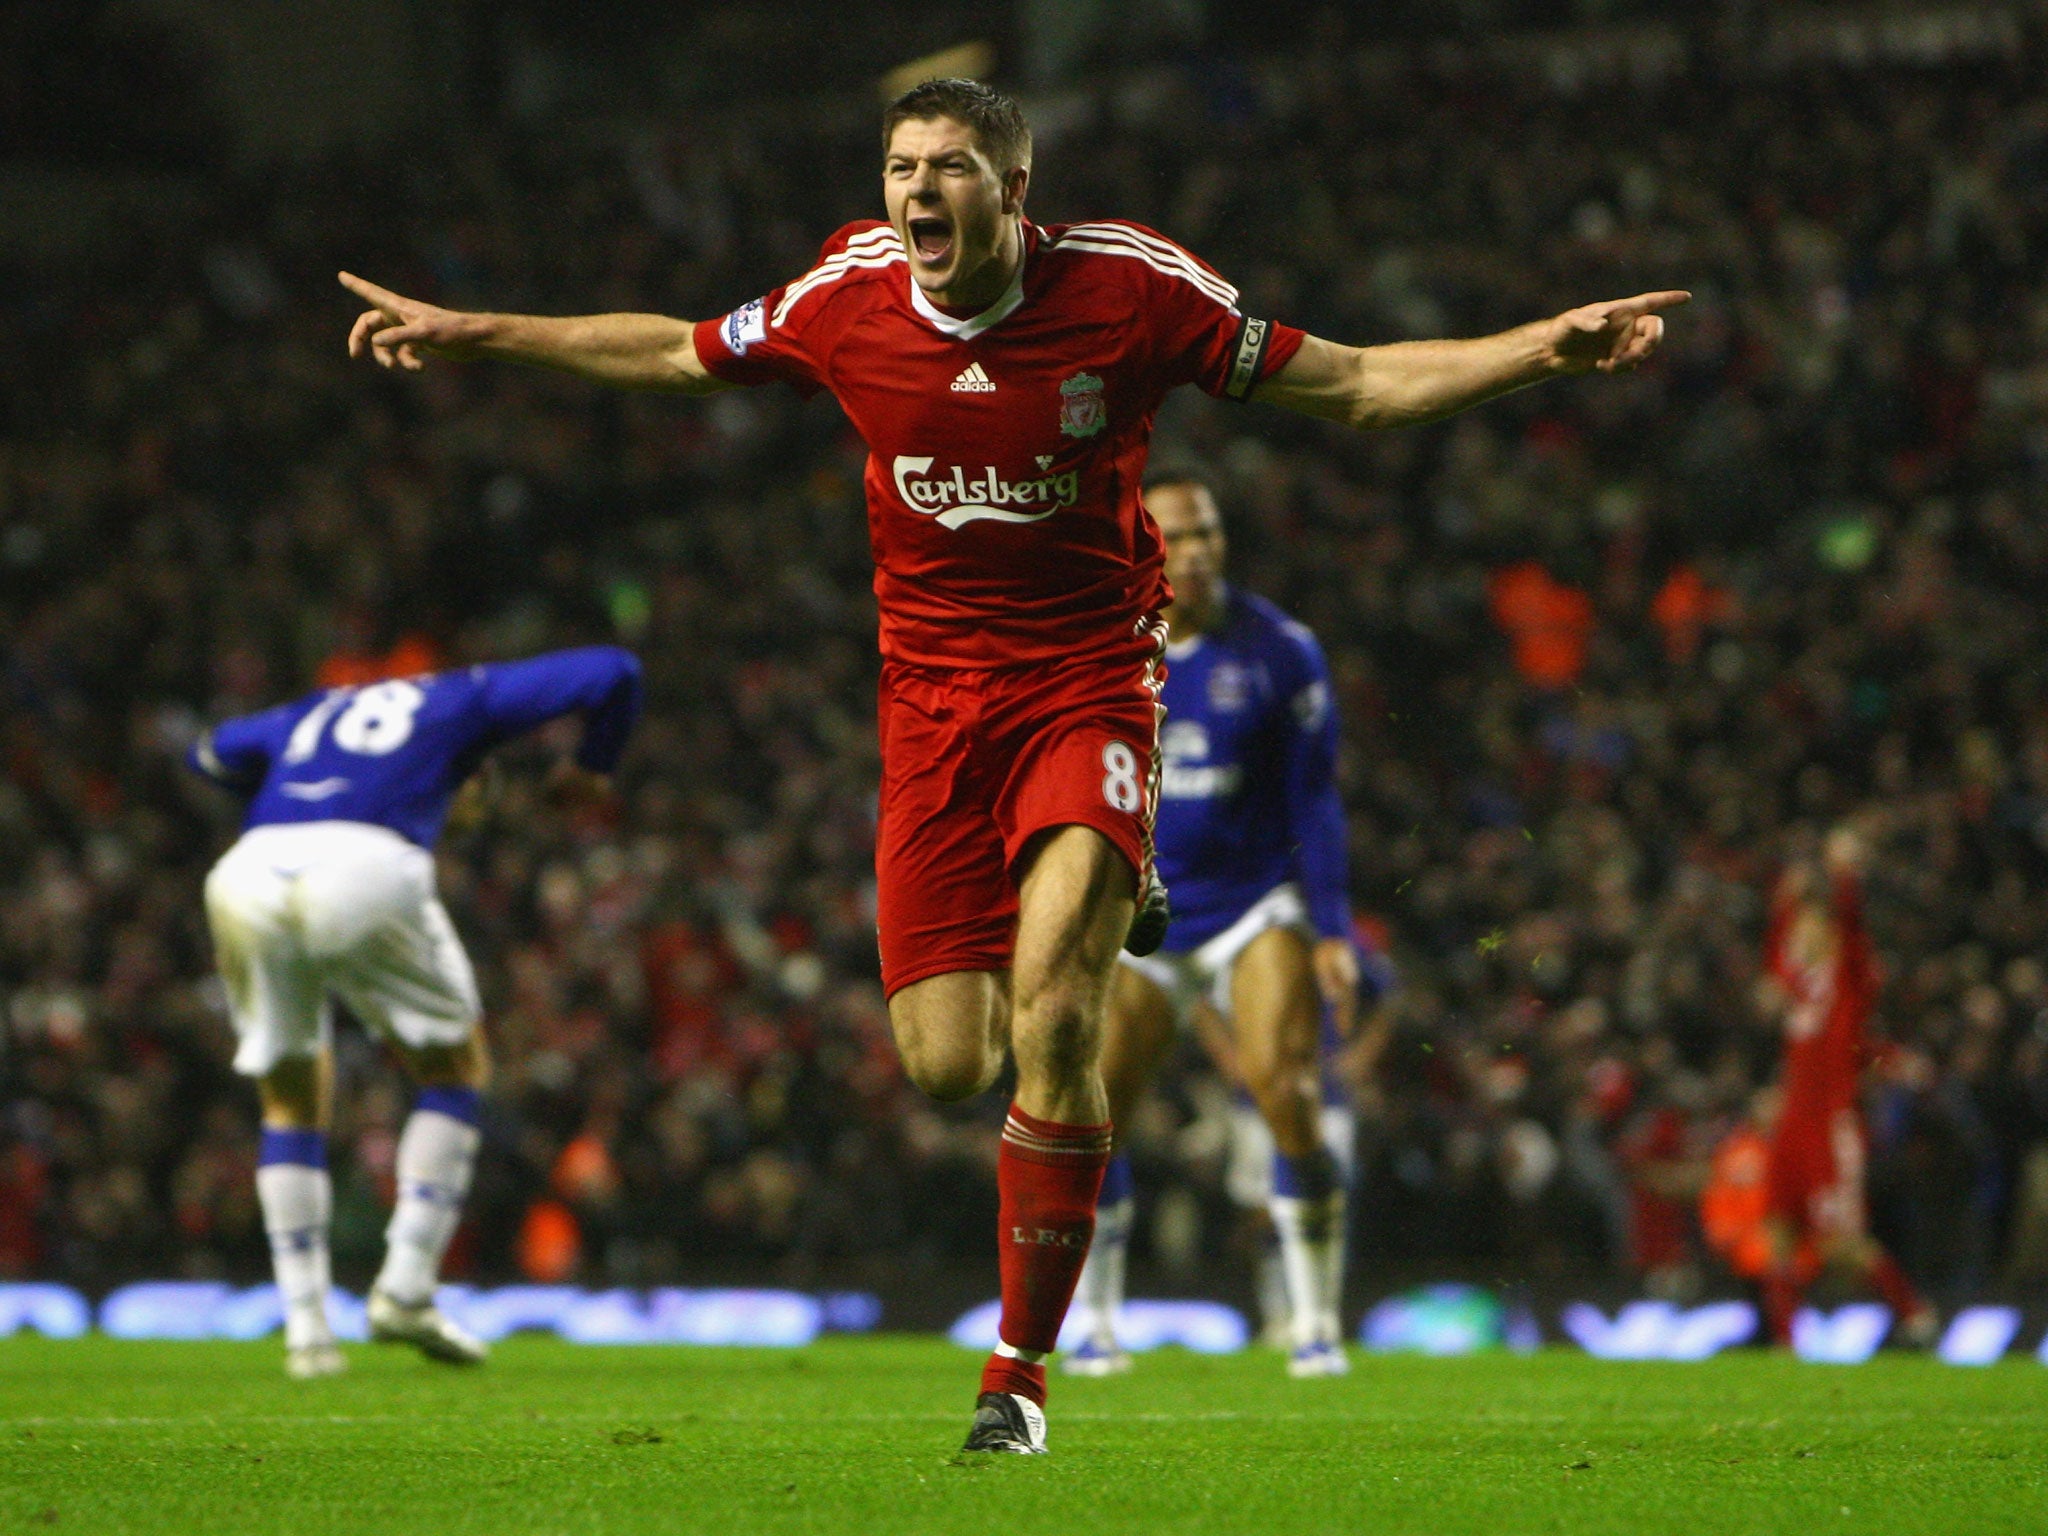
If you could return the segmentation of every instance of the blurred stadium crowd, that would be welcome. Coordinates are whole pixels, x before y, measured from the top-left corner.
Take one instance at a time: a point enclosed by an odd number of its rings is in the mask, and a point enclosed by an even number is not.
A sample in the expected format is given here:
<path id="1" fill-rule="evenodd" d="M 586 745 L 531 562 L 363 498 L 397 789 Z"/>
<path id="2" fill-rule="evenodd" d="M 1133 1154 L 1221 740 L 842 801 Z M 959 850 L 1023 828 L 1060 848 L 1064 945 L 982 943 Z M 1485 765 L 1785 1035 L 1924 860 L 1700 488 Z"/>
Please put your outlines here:
<path id="1" fill-rule="evenodd" d="M 1237 574 L 1320 632 L 1339 683 L 1357 907 L 1403 978 L 1360 1093 L 1364 1176 L 1353 1240 L 1366 1277 L 1618 1278 L 1680 1294 L 1716 1280 L 1693 1213 L 1715 1147 L 1773 1071 L 1778 1039 L 1752 998 L 1766 885 L 1787 836 L 1874 809 L 1871 915 L 1888 970 L 1871 1094 L 1875 1220 L 1910 1270 L 1946 1300 L 2048 1280 L 2048 426 L 2048 46 L 2037 32 L 1953 57 L 1765 60 L 1713 47 L 1542 55 L 1460 46 L 1377 53 L 1338 28 L 1272 58 L 1162 62 L 1040 99 L 1037 217 L 1135 217 L 1202 253 L 1245 290 L 1245 308 L 1351 341 L 1488 330 L 1586 299 L 1680 284 L 1696 290 L 1662 365 L 1631 379 L 1533 390 L 1437 428 L 1367 438 L 1196 399 L 1168 406 L 1161 441 L 1216 468 L 1233 521 Z M 137 225 L 117 250 L 88 261 L 15 259 L 0 288 L 12 361 L 0 376 L 0 1273 L 102 1285 L 142 1275 L 261 1274 L 252 1094 L 233 1077 L 197 896 L 235 811 L 177 763 L 201 722 L 379 672 L 614 638 L 645 657 L 650 707 L 609 813 L 558 813 L 515 759 L 443 859 L 445 891 L 482 974 L 498 1061 L 483 1168 L 457 1271 L 634 1284 L 717 1273 L 838 1282 L 979 1260 L 991 1219 L 997 1100 L 947 1112 L 906 1089 L 890 1046 L 871 936 L 872 634 L 857 444 L 830 403 L 735 392 L 696 407 L 507 368 L 437 366 L 415 379 L 349 366 L 337 265 L 458 305 L 718 314 L 802 270 L 826 233 L 877 206 L 870 109 L 860 100 L 678 121 L 514 116 L 492 134 L 232 178 Z M 1160 1272 L 1196 1285 L 1236 1240 L 1222 1181 L 1226 1089 L 1191 1058 L 1131 1127 Z M 336 1252 L 345 1275 L 375 1256 L 405 1094 L 388 1064 L 345 1031 Z"/>

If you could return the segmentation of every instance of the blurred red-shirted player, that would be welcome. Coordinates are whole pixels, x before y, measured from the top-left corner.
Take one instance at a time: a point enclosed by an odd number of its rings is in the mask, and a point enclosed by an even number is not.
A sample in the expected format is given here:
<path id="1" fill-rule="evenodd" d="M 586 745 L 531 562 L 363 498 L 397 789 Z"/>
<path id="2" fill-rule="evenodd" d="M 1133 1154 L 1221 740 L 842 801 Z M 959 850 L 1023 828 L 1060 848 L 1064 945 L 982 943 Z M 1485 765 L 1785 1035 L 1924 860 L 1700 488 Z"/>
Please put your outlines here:
<path id="1" fill-rule="evenodd" d="M 1860 1108 L 1861 1081 L 1869 1050 L 1864 1028 L 1877 1000 L 1878 976 L 1874 951 L 1864 925 L 1860 873 L 1865 851 L 1859 834 L 1845 825 L 1828 834 L 1820 861 L 1802 856 L 1789 863 L 1774 896 L 1764 958 L 1766 997 L 1785 1019 L 1786 1040 L 1776 1123 L 1771 1133 L 1766 1178 L 1771 1259 L 1762 1280 L 1766 1317 L 1774 1343 L 1789 1344 L 1793 1312 L 1813 1266 L 1804 1249 L 1823 1265 L 1844 1269 L 1873 1287 L 1893 1311 L 1905 1339 L 1928 1343 L 1937 1319 L 1893 1259 L 1867 1231 L 1864 1179 L 1866 1136 Z"/>
<path id="2" fill-rule="evenodd" d="M 983 1091 L 1013 1053 L 1018 1083 L 999 1158 L 1001 1344 L 985 1368 L 969 1449 L 1042 1451 L 1044 1371 L 1091 1237 L 1095 1196 L 1111 1141 L 1099 1060 L 1105 994 L 1120 944 L 1143 953 L 1163 937 L 1166 906 L 1149 867 L 1165 585 L 1160 536 L 1138 500 L 1154 412 L 1168 390 L 1190 382 L 1219 397 L 1262 400 L 1365 428 L 1428 421 L 1558 373 L 1627 370 L 1655 350 L 1674 291 L 1584 307 L 1487 338 L 1351 349 L 1242 313 L 1235 289 L 1199 260 L 1150 230 L 1114 219 L 1042 228 L 1025 218 L 1031 134 L 1014 102 L 978 82 L 936 79 L 909 90 L 883 116 L 885 222 L 857 222 L 834 234 L 806 274 L 711 322 L 622 314 L 566 318 L 458 313 L 408 299 L 344 273 L 342 283 L 373 306 L 350 332 L 351 352 L 411 370 L 430 352 L 543 363 L 611 384 L 699 393 L 777 380 L 834 394 L 870 447 L 866 487 L 885 664 L 880 705 L 883 776 L 877 858 L 881 958 L 892 1023 L 908 1074 L 926 1091 L 949 1101 Z"/>
<path id="3" fill-rule="evenodd" d="M 1773 1084 L 1758 1089 L 1751 1097 L 1749 1115 L 1729 1129 L 1714 1148 L 1699 1206 L 1700 1227 L 1707 1243 L 1733 1274 L 1761 1288 L 1782 1251 L 1774 1241 L 1781 1231 L 1772 1221 L 1770 1189 L 1771 1134 L 1778 1120 L 1779 1089 Z M 1793 1249 L 1792 1268 L 1799 1287 L 1816 1277 L 1820 1267 L 1811 1241 L 1799 1241 Z"/>

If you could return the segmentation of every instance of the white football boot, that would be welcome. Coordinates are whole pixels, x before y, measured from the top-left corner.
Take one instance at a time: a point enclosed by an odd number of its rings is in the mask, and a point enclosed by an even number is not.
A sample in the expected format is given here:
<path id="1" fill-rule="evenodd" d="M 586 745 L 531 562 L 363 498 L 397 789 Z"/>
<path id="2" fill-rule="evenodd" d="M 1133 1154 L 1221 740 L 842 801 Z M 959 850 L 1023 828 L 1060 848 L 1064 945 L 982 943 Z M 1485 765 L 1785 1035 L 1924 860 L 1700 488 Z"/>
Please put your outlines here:
<path id="1" fill-rule="evenodd" d="M 1045 1415 L 1040 1407 L 1024 1397 L 1012 1394 L 990 1392 L 979 1395 L 973 1421 L 962 1451 L 1010 1454 L 1042 1455 L 1047 1453 Z"/>
<path id="2" fill-rule="evenodd" d="M 418 1348 L 428 1359 L 450 1364 L 469 1365 L 482 1363 L 490 1353 L 487 1344 L 442 1314 L 431 1301 L 409 1306 L 382 1291 L 373 1289 L 366 1305 L 372 1341 L 406 1343 Z"/>
<path id="3" fill-rule="evenodd" d="M 1126 1373 L 1132 1368 L 1132 1357 L 1118 1343 L 1113 1335 L 1092 1334 L 1062 1358 L 1061 1367 L 1064 1373 L 1072 1376 L 1101 1378 Z"/>
<path id="4" fill-rule="evenodd" d="M 1293 1350 L 1288 1363 L 1289 1376 L 1298 1379 L 1344 1376 L 1350 1372 L 1351 1364 L 1349 1356 L 1341 1341 L 1341 1334 L 1326 1331 L 1322 1336 Z"/>
<path id="5" fill-rule="evenodd" d="M 285 1367 L 287 1375 L 295 1380 L 313 1380 L 341 1374 L 347 1367 L 347 1361 L 331 1337 L 287 1349 Z"/>

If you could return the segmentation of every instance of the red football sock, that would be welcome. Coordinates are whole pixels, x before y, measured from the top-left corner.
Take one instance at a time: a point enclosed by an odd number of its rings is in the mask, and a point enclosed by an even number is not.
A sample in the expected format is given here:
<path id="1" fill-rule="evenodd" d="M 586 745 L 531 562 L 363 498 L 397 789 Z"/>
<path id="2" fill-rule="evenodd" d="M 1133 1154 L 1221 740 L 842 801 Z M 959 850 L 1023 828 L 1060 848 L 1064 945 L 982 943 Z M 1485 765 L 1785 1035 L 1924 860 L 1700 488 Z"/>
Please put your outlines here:
<path id="1" fill-rule="evenodd" d="M 1880 1250 L 1870 1268 L 1868 1275 L 1870 1282 L 1897 1319 L 1902 1322 L 1914 1316 L 1922 1310 L 1924 1303 L 1903 1271 L 1889 1253 Z"/>
<path id="2" fill-rule="evenodd" d="M 1790 1347 L 1792 1340 L 1792 1322 L 1799 1298 L 1799 1287 L 1789 1270 L 1772 1269 L 1762 1279 L 1763 1306 L 1770 1342 L 1781 1347 Z"/>
<path id="3" fill-rule="evenodd" d="M 996 1392 L 1021 1396 L 1043 1407 L 1046 1399 L 1046 1371 L 1042 1363 L 992 1354 L 985 1364 L 979 1389 L 981 1393 Z"/>
<path id="4" fill-rule="evenodd" d="M 1015 1393 L 1043 1406 L 1045 1395 L 1043 1357 L 1054 1349 L 1094 1231 L 1094 1207 L 1111 1148 L 1110 1125 L 1070 1126 L 1035 1119 L 1013 1105 L 1000 1143 L 998 1165 L 1001 1313 L 999 1336 L 1007 1351 L 992 1355 L 984 1369 L 981 1391 Z"/>

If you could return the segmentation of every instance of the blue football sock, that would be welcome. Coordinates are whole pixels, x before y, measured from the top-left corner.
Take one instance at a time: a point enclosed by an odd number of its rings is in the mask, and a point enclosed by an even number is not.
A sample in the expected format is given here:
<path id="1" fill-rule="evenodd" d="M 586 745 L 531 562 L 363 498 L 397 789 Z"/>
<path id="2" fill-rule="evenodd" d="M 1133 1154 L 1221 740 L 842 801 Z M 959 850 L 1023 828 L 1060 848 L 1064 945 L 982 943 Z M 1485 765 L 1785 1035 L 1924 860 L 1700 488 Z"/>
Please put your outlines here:
<path id="1" fill-rule="evenodd" d="M 1097 1202 L 1098 1210 L 1116 1205 L 1131 1198 L 1134 1192 L 1134 1179 L 1129 1156 L 1117 1151 L 1106 1166 Z"/>
<path id="2" fill-rule="evenodd" d="M 282 1129 L 265 1126 L 260 1135 L 259 1166 L 266 1167 L 282 1164 L 296 1164 L 314 1168 L 326 1168 L 326 1143 L 324 1131 L 316 1129 Z"/>
<path id="3" fill-rule="evenodd" d="M 256 1185 L 273 1259 L 273 1269 L 284 1305 L 287 1345 L 295 1349 L 327 1343 L 332 1339 L 325 1309 L 330 1282 L 328 1235 L 332 1199 L 324 1133 L 318 1130 L 263 1128 Z"/>
<path id="4" fill-rule="evenodd" d="M 1273 1191 L 1278 1196 L 1309 1201 L 1320 1201 L 1332 1193 L 1336 1185 L 1336 1170 L 1334 1160 L 1326 1149 L 1320 1147 L 1307 1158 L 1293 1158 L 1276 1151 L 1273 1162 Z"/>

